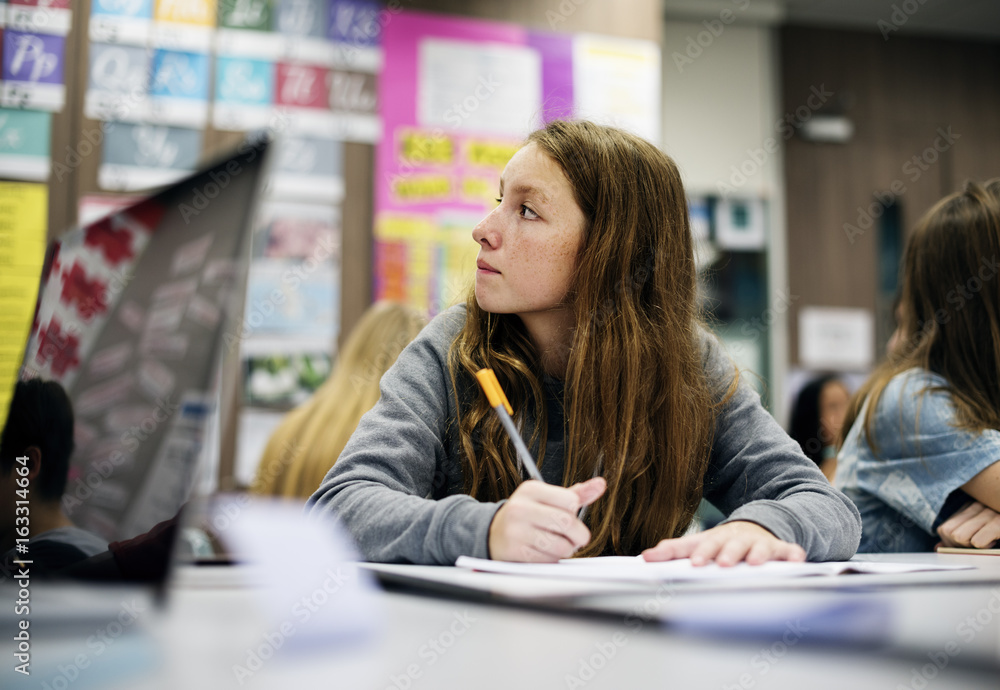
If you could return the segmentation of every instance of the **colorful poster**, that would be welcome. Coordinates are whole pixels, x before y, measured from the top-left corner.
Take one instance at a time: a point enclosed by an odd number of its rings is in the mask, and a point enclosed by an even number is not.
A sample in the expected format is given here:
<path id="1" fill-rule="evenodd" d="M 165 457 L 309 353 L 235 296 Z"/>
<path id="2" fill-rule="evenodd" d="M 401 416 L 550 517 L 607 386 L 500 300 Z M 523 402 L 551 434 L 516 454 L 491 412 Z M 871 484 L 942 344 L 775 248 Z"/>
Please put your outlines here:
<path id="1" fill-rule="evenodd" d="M 391 14 L 383 16 L 380 6 L 368 0 L 331 0 L 329 19 L 326 35 L 333 50 L 330 65 L 339 69 L 376 74 L 382 69 L 382 52 L 379 47 L 382 42 L 382 23 L 391 20 Z"/>
<path id="2" fill-rule="evenodd" d="M 382 54 L 380 49 L 383 18 L 380 6 L 370 0 L 331 0 L 327 36 L 337 48 L 334 62 L 331 66 L 347 70 L 367 72 L 377 74 L 382 68 Z"/>
<path id="3" fill-rule="evenodd" d="M 218 55 L 258 58 L 275 61 L 294 51 L 279 33 L 271 30 L 273 24 L 276 20 L 273 0 L 227 0 L 219 4 L 219 27 L 216 33 L 216 51 Z"/>
<path id="4" fill-rule="evenodd" d="M 216 60 L 215 79 L 215 98 L 213 106 L 213 127 L 224 130 L 246 131 L 267 126 L 274 114 L 273 109 L 275 86 L 275 64 L 268 60 L 242 57 L 218 56 Z"/>
<path id="5" fill-rule="evenodd" d="M 377 80 L 375 75 L 370 73 L 339 70 L 332 70 L 329 76 L 330 108 L 335 111 L 347 113 L 355 113 L 374 116 L 377 111 Z"/>
<path id="6" fill-rule="evenodd" d="M 203 52 L 210 52 L 216 21 L 217 0 L 156 0 L 150 37 L 152 47 Z"/>
<path id="7" fill-rule="evenodd" d="M 0 110 L 0 177 L 43 182 L 48 180 L 51 166 L 50 162 L 51 114 L 46 112 L 23 110 Z"/>
<path id="8" fill-rule="evenodd" d="M 277 198 L 313 200 L 334 204 L 342 201 L 344 193 L 343 166 L 343 143 L 330 139 L 291 136 L 286 134 L 278 138 L 275 145 L 268 191 Z"/>
<path id="9" fill-rule="evenodd" d="M 72 21 L 72 13 L 70 7 L 70 0 L 10 0 L 6 7 L 0 6 L 0 10 L 6 10 L 6 26 L 16 30 L 35 33 L 45 33 L 65 36 L 69 31 Z"/>
<path id="10" fill-rule="evenodd" d="M 659 45 L 649 41 L 602 36 L 582 35 L 574 38 L 573 57 L 575 104 L 578 116 L 624 128 L 658 145 L 661 138 L 661 57 Z"/>
<path id="11" fill-rule="evenodd" d="M 275 337 L 299 340 L 308 348 L 314 349 L 317 342 L 330 349 L 336 338 L 336 328 L 339 321 L 340 288 L 339 258 L 336 262 L 310 263 L 300 264 L 283 260 L 257 260 L 250 268 L 247 291 L 245 321 L 252 329 L 251 338 L 262 342 Z"/>
<path id="12" fill-rule="evenodd" d="M 177 180 L 191 173 L 196 167 L 201 150 L 202 134 L 201 130 L 142 124 L 123 124 L 110 128 L 103 145 L 102 160 L 98 175 L 99 186 L 103 189 L 114 191 L 137 191 L 161 186 Z"/>
<path id="13" fill-rule="evenodd" d="M 207 53 L 177 51 L 177 50 L 158 49 L 153 52 L 150 82 L 150 122 L 186 127 L 201 128 L 207 125 L 209 88 L 209 58 Z"/>
<path id="14" fill-rule="evenodd" d="M 370 73 L 335 69 L 329 73 L 330 107 L 334 113 L 330 136 L 346 141 L 357 141 L 375 144 L 382 137 L 382 128 L 381 119 L 377 116 L 378 92 L 376 75 Z"/>
<path id="15" fill-rule="evenodd" d="M 0 182 L 0 264 L 4 267 L 0 274 L 0 312 L 3 316 L 0 329 L 0 424 L 5 423 L 14 386 L 22 363 L 34 314 L 46 244 L 48 197 L 47 187 L 42 184 Z"/>
<path id="16" fill-rule="evenodd" d="M 343 49 L 327 40 L 329 8 L 329 0 L 276 0 L 273 29 L 282 36 L 282 52 L 278 57 L 287 60 L 328 67 L 338 66 L 343 60 Z"/>
<path id="17" fill-rule="evenodd" d="M 300 262 L 335 261 L 339 255 L 341 230 L 339 209 L 333 206 L 304 203 L 268 202 L 261 207 L 258 228 L 254 238 L 253 257 L 259 259 L 284 259 Z"/>
<path id="18" fill-rule="evenodd" d="M 149 113 L 148 85 L 150 68 L 150 52 L 144 47 L 122 44 L 91 43 L 89 54 L 89 77 L 84 109 L 85 114 L 89 119 L 139 122 L 147 120 Z"/>
<path id="19" fill-rule="evenodd" d="M 243 387 L 246 405 L 290 409 L 307 401 L 326 379 L 331 370 L 332 361 L 329 347 L 319 351 L 298 353 L 290 356 L 283 347 L 281 354 L 259 355 L 244 360 L 245 378 Z"/>
<path id="20" fill-rule="evenodd" d="M 329 104 L 328 70 L 323 67 L 293 63 L 281 62 L 277 64 L 276 95 L 275 102 L 279 105 L 295 109 L 328 110 Z"/>
<path id="21" fill-rule="evenodd" d="M 107 43 L 123 43 L 144 46 L 148 43 L 152 26 L 153 8 L 153 0 L 92 0 L 89 33 L 91 41 Z"/>
<path id="22" fill-rule="evenodd" d="M 325 38 L 327 29 L 328 5 L 329 0 L 276 0 L 274 29 L 282 34 L 287 35 L 305 37 Z"/>
<path id="23" fill-rule="evenodd" d="M 270 0 L 224 0 L 219 3 L 218 14 L 218 24 L 220 29 L 224 28 L 260 32 L 270 31 L 272 15 L 272 4 Z"/>
<path id="24" fill-rule="evenodd" d="M 433 314 L 462 298 L 473 279 L 478 248 L 471 235 L 472 228 L 494 206 L 500 172 L 525 135 L 544 120 L 571 114 L 572 92 L 571 37 L 536 33 L 508 24 L 401 12 L 383 27 L 384 68 L 378 80 L 378 105 L 385 133 L 376 148 L 375 297 L 400 300 Z"/>
<path id="25" fill-rule="evenodd" d="M 40 33 L 29 33 L 7 29 L 3 33 L 3 52 L 2 75 L 4 81 L 0 98 L 3 106 L 9 107 L 56 111 L 61 110 L 65 102 L 64 61 L 65 37 Z"/>
<path id="26" fill-rule="evenodd" d="M 332 0 L 330 4 L 327 37 L 331 40 L 346 44 L 355 48 L 374 47 L 380 44 L 381 23 L 380 18 L 381 6 L 371 0 Z"/>

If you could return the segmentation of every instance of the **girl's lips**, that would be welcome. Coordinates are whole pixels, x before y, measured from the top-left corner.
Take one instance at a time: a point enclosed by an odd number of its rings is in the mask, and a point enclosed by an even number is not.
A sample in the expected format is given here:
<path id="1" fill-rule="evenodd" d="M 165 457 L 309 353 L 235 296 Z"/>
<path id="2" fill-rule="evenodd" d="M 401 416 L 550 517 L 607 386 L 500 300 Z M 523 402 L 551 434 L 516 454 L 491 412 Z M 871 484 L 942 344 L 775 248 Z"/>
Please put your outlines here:
<path id="1" fill-rule="evenodd" d="M 479 272 L 490 273 L 494 273 L 499 274 L 500 272 L 496 269 L 484 261 L 480 260 L 477 263 L 477 267 Z"/>

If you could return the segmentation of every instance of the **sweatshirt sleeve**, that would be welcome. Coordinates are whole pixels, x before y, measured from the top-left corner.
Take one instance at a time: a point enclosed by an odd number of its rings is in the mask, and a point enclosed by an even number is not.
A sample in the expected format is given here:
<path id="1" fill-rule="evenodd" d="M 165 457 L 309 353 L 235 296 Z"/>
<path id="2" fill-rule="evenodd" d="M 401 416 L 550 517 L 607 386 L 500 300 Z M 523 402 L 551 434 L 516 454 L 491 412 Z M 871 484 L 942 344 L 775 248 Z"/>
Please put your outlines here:
<path id="1" fill-rule="evenodd" d="M 452 392 L 447 366 L 447 351 L 464 318 L 464 310 L 452 309 L 436 317 L 402 353 L 380 382 L 381 399 L 363 418 L 337 461 L 307 504 L 307 513 L 335 516 L 348 528 L 363 556 L 370 561 L 452 565 L 460 555 L 488 558 L 488 530 L 499 503 L 483 503 L 463 494 L 433 500 L 435 484 L 446 480 L 441 468 L 448 463 L 445 435 Z"/>
<path id="2" fill-rule="evenodd" d="M 758 394 L 741 380 L 735 394 L 718 409 L 710 463 L 705 479 L 704 497 L 727 516 L 725 522 L 740 520 L 753 522 L 767 529 L 781 539 L 802 545 L 810 561 L 847 560 L 855 554 L 860 540 L 861 524 L 859 512 L 849 498 L 833 487 L 762 405 Z M 706 373 L 717 398 L 721 400 L 736 374 L 735 367 L 714 336 L 705 333 L 702 344 Z"/>

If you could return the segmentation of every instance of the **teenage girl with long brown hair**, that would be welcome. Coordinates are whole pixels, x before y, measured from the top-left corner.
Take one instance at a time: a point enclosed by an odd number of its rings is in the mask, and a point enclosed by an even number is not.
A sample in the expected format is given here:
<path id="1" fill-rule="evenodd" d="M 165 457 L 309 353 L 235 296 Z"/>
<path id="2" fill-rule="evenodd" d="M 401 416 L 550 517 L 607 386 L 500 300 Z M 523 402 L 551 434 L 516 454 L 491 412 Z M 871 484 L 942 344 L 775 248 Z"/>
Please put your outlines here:
<path id="1" fill-rule="evenodd" d="M 900 320 L 887 358 L 855 396 L 844 425 L 844 435 L 835 482 L 860 508 L 864 529 L 860 550 L 866 552 L 930 551 L 940 539 L 966 546 L 990 546 L 1000 535 L 1000 431 L 1000 184 L 997 180 L 985 187 L 969 182 L 962 191 L 943 198 L 922 218 L 908 241 L 903 261 L 903 277 L 897 313 Z"/>
<path id="2" fill-rule="evenodd" d="M 524 561 L 553 561 L 562 557 L 642 553 L 651 560 L 691 557 L 693 563 L 850 558 L 860 537 L 857 510 L 824 477 L 770 416 L 699 321 L 696 304 L 696 278 L 686 201 L 678 170 L 671 159 L 648 142 L 620 130 L 584 122 L 557 121 L 531 134 L 501 174 L 499 204 L 472 232 L 480 248 L 475 286 L 466 303 L 440 314 L 403 353 L 383 379 L 381 400 L 365 418 L 310 502 L 311 511 L 337 514 L 369 560 L 451 564 L 461 555 Z M 514 450 L 473 376 L 483 367 L 493 368 L 546 481 L 526 481 Z M 727 514 L 727 521 L 712 530 L 683 537 L 703 496 Z"/>

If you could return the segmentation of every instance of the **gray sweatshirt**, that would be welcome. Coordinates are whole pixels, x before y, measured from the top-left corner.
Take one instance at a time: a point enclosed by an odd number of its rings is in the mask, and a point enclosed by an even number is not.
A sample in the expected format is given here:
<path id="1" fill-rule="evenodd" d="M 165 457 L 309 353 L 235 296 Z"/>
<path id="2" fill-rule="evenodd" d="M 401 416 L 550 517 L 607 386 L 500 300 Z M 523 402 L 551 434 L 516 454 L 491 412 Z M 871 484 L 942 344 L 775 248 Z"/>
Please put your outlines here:
<path id="1" fill-rule="evenodd" d="M 353 536 L 363 556 L 370 561 L 452 565 L 460 555 L 488 558 L 488 530 L 501 502 L 481 502 L 463 493 L 455 400 L 447 363 L 449 347 L 465 321 L 465 306 L 457 306 L 437 316 L 402 353 L 380 382 L 381 399 L 362 419 L 338 460 L 307 504 L 307 511 L 337 516 Z M 784 540 L 802 545 L 810 560 L 843 560 L 854 555 L 862 533 L 859 513 L 851 501 L 832 486 L 762 406 L 757 393 L 741 381 L 736 393 L 718 413 L 712 452 L 704 483 L 704 497 L 728 516 L 726 521 L 745 520 L 757 523 Z M 548 436 L 542 474 L 547 482 L 561 485 L 563 470 L 563 437 L 562 382 L 546 376 Z M 734 375 L 734 367 L 713 335 L 702 334 L 703 364 L 713 390 L 724 391 Z M 482 394 L 472 383 L 465 394 Z"/>

